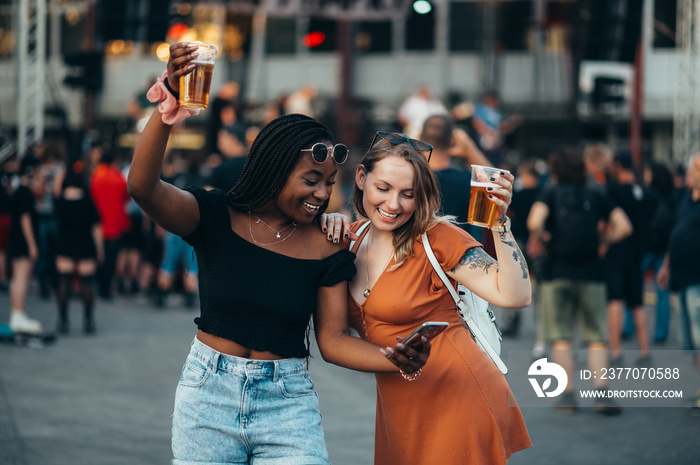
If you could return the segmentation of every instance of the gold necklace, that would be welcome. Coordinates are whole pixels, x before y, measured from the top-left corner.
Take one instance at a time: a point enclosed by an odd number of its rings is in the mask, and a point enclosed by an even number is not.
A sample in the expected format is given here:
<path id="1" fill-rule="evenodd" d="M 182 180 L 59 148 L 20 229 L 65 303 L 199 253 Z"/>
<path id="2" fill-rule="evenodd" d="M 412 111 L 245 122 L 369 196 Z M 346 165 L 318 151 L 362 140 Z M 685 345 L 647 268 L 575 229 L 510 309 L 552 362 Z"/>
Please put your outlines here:
<path id="1" fill-rule="evenodd" d="M 269 225 L 263 220 L 256 215 L 257 220 L 255 224 L 262 223 L 269 228 L 276 232 L 276 237 L 280 238 L 282 234 L 280 233 L 293 226 L 292 230 L 287 236 L 280 240 L 275 242 L 267 243 L 260 243 L 254 238 L 252 228 L 251 211 L 249 211 L 249 230 L 251 238 L 255 244 L 262 246 L 266 246 L 278 244 L 285 241 L 296 231 L 298 224 L 294 221 L 281 230 L 277 230 Z"/>
<path id="2" fill-rule="evenodd" d="M 368 287 L 364 290 L 363 294 L 366 300 L 370 296 L 371 288 L 374 286 L 370 286 L 369 260 L 370 254 L 369 255 L 370 247 L 370 242 L 371 236 L 367 241 L 367 253 L 366 262 L 367 280 L 366 282 Z M 376 284 L 376 282 L 384 271 L 394 255 L 393 250 L 392 250 L 381 271 L 374 284 Z M 369 230 L 368 235 L 372 234 Z"/>

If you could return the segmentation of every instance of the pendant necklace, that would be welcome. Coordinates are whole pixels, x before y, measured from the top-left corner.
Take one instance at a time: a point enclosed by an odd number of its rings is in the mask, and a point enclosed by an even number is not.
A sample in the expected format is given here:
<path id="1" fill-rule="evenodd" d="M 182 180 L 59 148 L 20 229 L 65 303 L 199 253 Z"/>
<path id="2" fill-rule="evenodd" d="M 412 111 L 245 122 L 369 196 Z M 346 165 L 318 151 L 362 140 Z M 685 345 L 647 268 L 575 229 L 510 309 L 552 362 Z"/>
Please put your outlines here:
<path id="1" fill-rule="evenodd" d="M 296 231 L 298 224 L 294 221 L 285 227 L 280 230 L 277 230 L 268 224 L 263 220 L 256 215 L 249 211 L 249 229 L 251 238 L 255 244 L 262 246 L 266 246 L 278 244 L 286 240 Z M 256 240 L 253 235 L 252 228 L 252 224 L 251 215 L 256 216 L 256 224 L 262 223 L 263 224 L 275 232 L 278 239 L 281 238 L 281 233 L 291 227 L 293 227 L 292 231 L 288 235 L 282 239 L 278 241 L 270 243 L 261 243 Z"/>
<path id="2" fill-rule="evenodd" d="M 367 286 L 363 293 L 366 300 L 369 296 L 371 291 L 372 286 L 370 286 L 369 262 L 369 255 L 370 242 L 371 236 L 367 241 L 367 257 L 366 261 L 367 281 Z M 392 249 L 392 253 L 389 256 L 387 261 L 385 263 L 380 274 L 375 281 L 376 282 L 384 271 L 394 255 Z M 371 230 L 368 234 L 369 235 L 371 234 Z"/>

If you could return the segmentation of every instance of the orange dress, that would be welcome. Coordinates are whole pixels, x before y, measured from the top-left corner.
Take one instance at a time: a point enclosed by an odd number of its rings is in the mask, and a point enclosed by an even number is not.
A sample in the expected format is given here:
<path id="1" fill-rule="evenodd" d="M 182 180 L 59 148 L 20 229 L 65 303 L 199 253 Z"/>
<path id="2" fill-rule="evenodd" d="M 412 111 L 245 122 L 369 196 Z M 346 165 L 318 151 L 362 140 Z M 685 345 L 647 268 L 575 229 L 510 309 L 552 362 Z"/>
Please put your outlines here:
<path id="1" fill-rule="evenodd" d="M 380 346 L 394 346 L 396 336 L 405 336 L 425 321 L 446 321 L 451 326 L 432 341 L 431 354 L 419 378 L 413 382 L 405 381 L 399 373 L 376 373 L 377 397 L 375 443 L 375 465 L 448 465 L 505 464 L 512 453 L 532 445 L 520 411 L 505 378 L 488 357 L 476 344 L 461 319 L 450 295 L 428 261 L 421 242 L 417 240 L 414 244 L 414 253 L 396 270 L 388 271 L 394 263 L 393 258 L 371 290 L 370 295 L 361 306 L 349 293 L 350 324 L 365 338 Z M 428 232 L 431 245 L 443 269 L 449 270 L 456 266 L 467 249 L 479 245 L 469 234 L 450 224 L 440 224 Z M 354 253 L 366 234 L 366 230 L 354 247 Z M 361 223 L 354 223 L 353 231 L 357 230 Z"/>

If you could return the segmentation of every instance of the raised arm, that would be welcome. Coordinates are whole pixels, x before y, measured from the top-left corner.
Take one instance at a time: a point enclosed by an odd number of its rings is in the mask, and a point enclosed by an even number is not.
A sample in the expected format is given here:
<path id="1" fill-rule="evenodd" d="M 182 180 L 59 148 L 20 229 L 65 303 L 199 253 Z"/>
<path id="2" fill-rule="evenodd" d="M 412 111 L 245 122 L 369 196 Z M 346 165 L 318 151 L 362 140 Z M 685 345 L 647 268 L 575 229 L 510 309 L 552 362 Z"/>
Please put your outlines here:
<path id="1" fill-rule="evenodd" d="M 455 129 L 453 132 L 453 136 L 455 143 L 451 148 L 450 146 L 449 154 L 452 156 L 463 158 L 467 160 L 471 165 L 492 166 L 492 165 L 467 133 L 461 129 Z"/>
<path id="2" fill-rule="evenodd" d="M 480 247 L 474 247 L 466 250 L 458 264 L 452 270 L 445 270 L 447 274 L 464 285 L 477 295 L 490 302 L 502 308 L 523 308 L 531 303 L 531 286 L 527 264 L 511 232 L 505 233 L 494 233 L 494 241 L 498 262 Z"/>
<path id="3" fill-rule="evenodd" d="M 523 254 L 513 236 L 512 232 L 502 232 L 492 231 L 497 261 L 489 255 L 480 247 L 474 247 L 466 250 L 459 262 L 452 270 L 444 270 L 456 280 L 464 285 L 477 295 L 500 307 L 507 308 L 523 308 L 531 303 L 531 286 L 528 268 Z M 490 199 L 498 205 L 502 222 L 506 218 L 505 213 L 512 197 L 512 187 L 513 175 L 504 172 L 493 182 L 502 186 L 493 190 Z"/>
<path id="4" fill-rule="evenodd" d="M 128 192 L 147 215 L 166 230 L 183 237 L 193 232 L 199 221 L 199 208 L 193 195 L 160 180 L 162 165 L 171 127 L 163 122 L 159 111 L 154 111 L 135 148 L 127 182 Z M 177 92 L 179 88 L 179 77 L 192 71 L 193 65 L 188 63 L 195 57 L 186 44 L 175 44 L 170 47 L 170 58 L 168 62 L 168 81 L 171 88 Z"/>

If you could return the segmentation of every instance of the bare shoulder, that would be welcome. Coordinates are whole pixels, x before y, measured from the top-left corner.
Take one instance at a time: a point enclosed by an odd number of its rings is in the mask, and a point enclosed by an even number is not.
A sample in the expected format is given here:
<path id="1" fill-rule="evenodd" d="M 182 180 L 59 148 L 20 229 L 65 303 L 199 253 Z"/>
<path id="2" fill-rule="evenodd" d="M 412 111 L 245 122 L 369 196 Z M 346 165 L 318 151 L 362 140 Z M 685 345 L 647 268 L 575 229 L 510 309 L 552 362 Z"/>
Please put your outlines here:
<path id="1" fill-rule="evenodd" d="M 342 242 L 334 243 L 328 240 L 328 236 L 324 233 L 316 222 L 314 222 L 308 225 L 303 225 L 304 235 L 308 245 L 309 258 L 316 259 L 323 259 L 345 248 L 344 244 Z"/>

